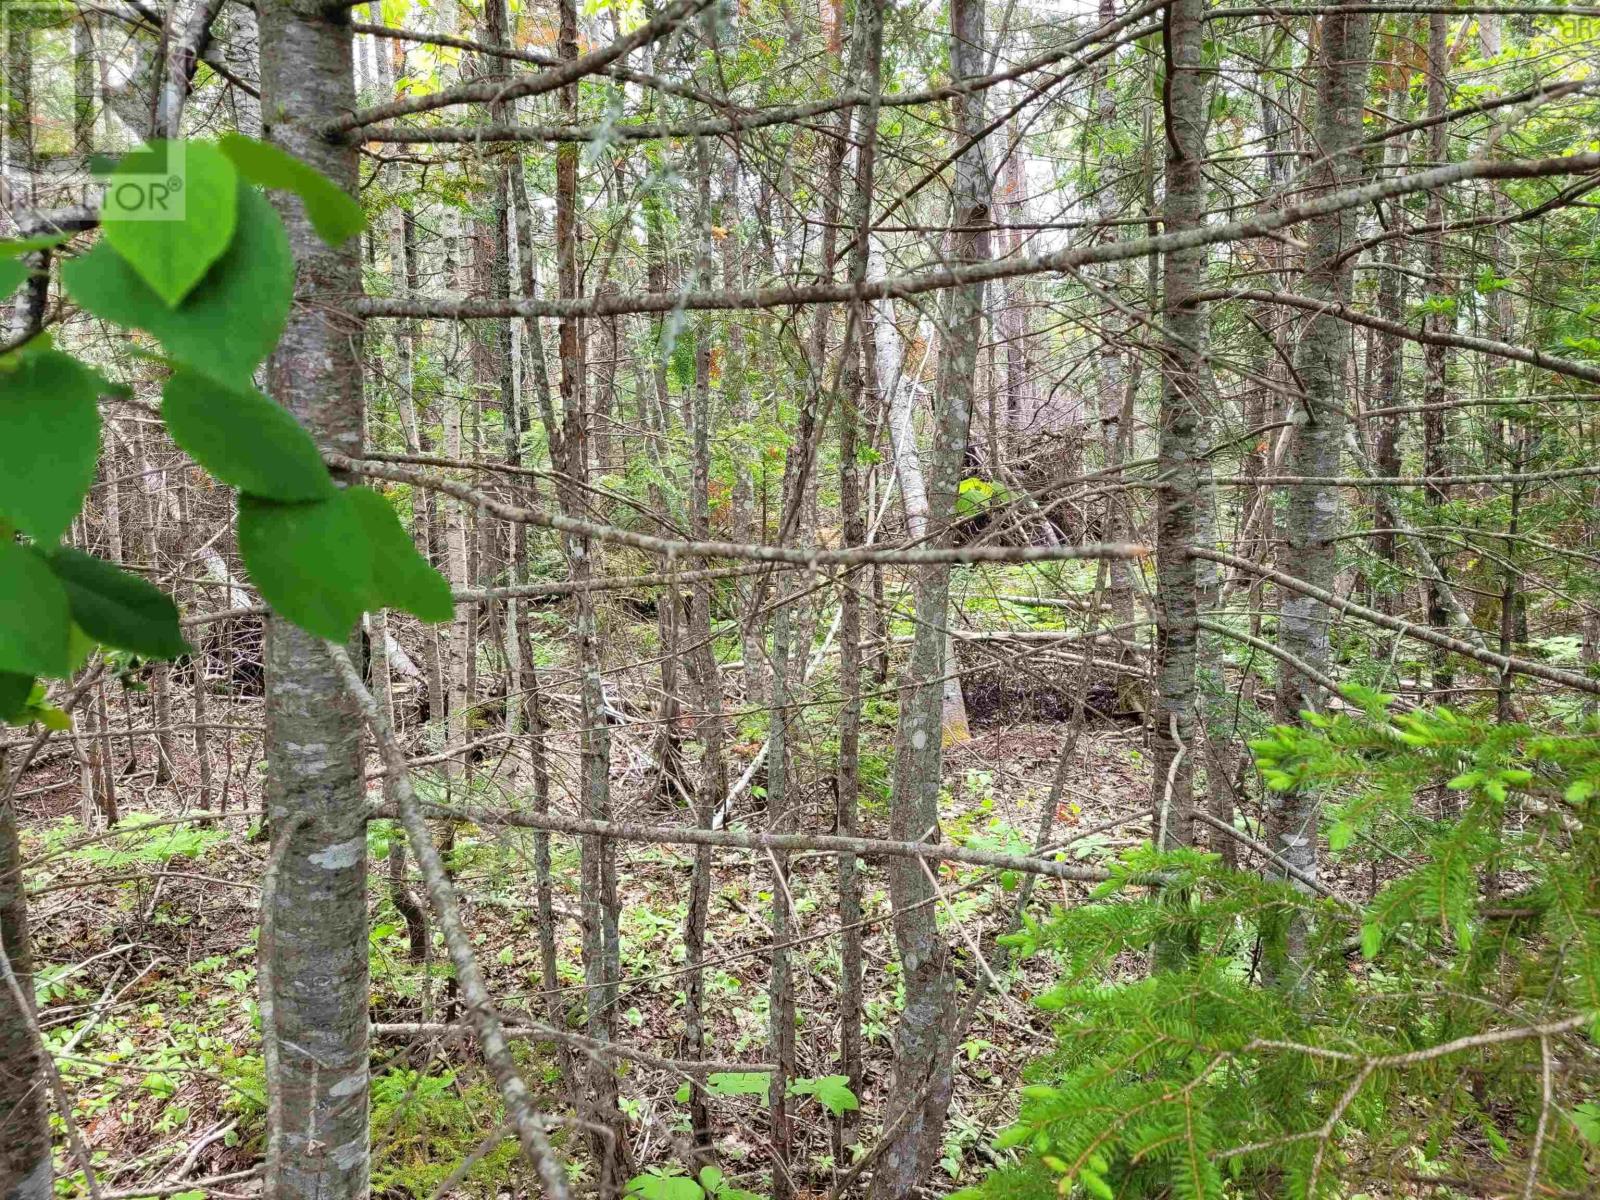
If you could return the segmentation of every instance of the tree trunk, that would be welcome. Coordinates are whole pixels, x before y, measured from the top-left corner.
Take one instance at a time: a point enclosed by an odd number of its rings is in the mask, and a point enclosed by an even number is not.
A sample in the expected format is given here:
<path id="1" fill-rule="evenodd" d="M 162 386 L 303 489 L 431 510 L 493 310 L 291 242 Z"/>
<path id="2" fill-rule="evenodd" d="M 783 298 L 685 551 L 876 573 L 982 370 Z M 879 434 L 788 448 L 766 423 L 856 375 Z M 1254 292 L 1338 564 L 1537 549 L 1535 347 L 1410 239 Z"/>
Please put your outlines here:
<path id="1" fill-rule="evenodd" d="M 619 959 L 614 851 L 607 839 L 586 836 L 581 843 L 580 879 L 588 1036 L 602 1043 L 612 1039 Z M 602 679 L 602 653 L 597 609 L 592 591 L 578 591 L 576 631 L 580 678 L 580 774 L 584 816 L 601 822 L 611 819 L 610 744 Z M 556 492 L 568 515 L 586 516 L 583 488 L 588 476 L 587 425 L 584 392 L 584 353 L 581 322 L 568 317 L 559 322 L 559 385 L 562 407 L 558 470 L 566 475 Z M 598 1127 L 591 1136 L 600 1200 L 620 1195 L 631 1161 L 625 1125 L 618 1108 L 616 1079 L 612 1060 L 596 1056 L 587 1065 L 587 1118 Z M 555 230 L 559 295 L 563 300 L 579 296 L 578 145 L 566 142 L 556 150 L 556 201 Z M 585 535 L 567 535 L 565 549 L 573 582 L 582 585 L 594 576 L 593 540 Z M 560 0 L 558 56 L 568 60 L 577 57 L 577 18 L 574 0 Z M 560 107 L 564 120 L 576 120 L 578 88 L 574 85 L 561 89 Z"/>
<path id="2" fill-rule="evenodd" d="M 9 1200 L 48 1200 L 52 1195 L 51 1141 L 46 1108 L 47 1089 L 39 1044 L 33 1032 L 29 1013 L 18 1007 L 14 990 L 0 980 L 0 1131 L 0 1195 Z M 14 805 L 9 798 L 0 805 L 0 946 L 24 998 L 31 999 L 33 993 L 31 951 Z M 4 753 L 0 750 L 0 787 L 5 783 Z"/>
<path id="3" fill-rule="evenodd" d="M 870 98 L 854 115 L 854 142 L 857 152 L 850 213 L 849 277 L 855 282 L 867 277 L 871 243 L 870 226 L 875 174 L 879 91 L 882 74 L 883 12 L 879 5 L 862 5 L 857 8 L 853 68 L 859 90 Z M 835 824 L 841 836 L 859 836 L 860 751 L 862 704 L 862 590 L 867 581 L 864 571 L 845 572 L 839 592 L 840 687 L 843 694 L 838 716 L 838 764 L 835 783 Z M 868 306 L 857 303 L 850 313 L 854 343 L 847 333 L 838 425 L 841 543 L 847 546 L 864 545 L 868 537 L 858 450 L 861 405 L 872 369 Z M 841 930 L 839 1012 L 839 1065 L 850 1089 L 859 1097 L 864 1087 L 862 1036 L 864 954 L 861 891 L 856 856 L 843 854 L 838 857 L 838 913 Z M 838 1124 L 834 1148 L 835 1162 L 845 1161 L 846 1148 L 853 1143 L 859 1114 L 852 1111 Z"/>
<path id="4" fill-rule="evenodd" d="M 1369 17 L 1365 13 L 1340 11 L 1323 17 L 1313 158 L 1308 174 L 1311 191 L 1326 194 L 1347 186 L 1359 175 L 1362 110 L 1371 41 Z M 1334 318 L 1312 315 L 1302 331 L 1295 369 L 1305 391 L 1297 403 L 1288 473 L 1301 476 L 1339 476 L 1345 437 L 1346 368 L 1351 346 L 1349 328 Z M 1325 674 L 1329 661 L 1331 609 L 1312 599 L 1285 593 L 1280 606 L 1277 643 L 1292 659 L 1280 665 L 1276 701 L 1280 720 L 1294 720 L 1301 711 L 1322 709 L 1325 700 L 1313 679 L 1290 664 L 1296 659 Z M 1322 485 L 1299 485 L 1291 490 L 1284 523 L 1289 559 L 1300 578 L 1322 589 L 1332 591 L 1337 570 L 1335 541 L 1339 531 L 1340 501 L 1338 489 Z M 1310 223 L 1302 289 L 1305 294 L 1337 305 L 1350 302 L 1353 262 L 1344 252 L 1356 233 L 1354 212 L 1345 210 Z M 1284 861 L 1310 879 L 1318 874 L 1319 798 L 1314 790 L 1280 792 L 1268 816 L 1269 841 Z M 1294 982 L 1307 950 L 1304 918 L 1294 915 L 1289 921 L 1282 950 L 1285 981 Z"/>
<path id="5" fill-rule="evenodd" d="M 267 809 L 279 862 L 270 923 L 274 934 L 260 949 L 270 969 L 271 1037 L 278 1047 L 269 1081 L 277 1127 L 269 1133 L 267 1192 L 276 1198 L 364 1198 L 368 1181 L 368 980 L 366 808 L 362 778 L 361 717 L 326 650 L 315 637 L 269 617 L 266 636 L 268 778 Z M 363 451 L 361 324 L 343 308 L 364 291 L 357 244 L 330 249 L 312 227 L 298 199 L 278 197 L 297 267 L 296 303 L 268 369 L 268 390 L 327 448 L 358 457 Z M 335 143 L 313 131 L 329 114 L 353 108 L 352 48 L 346 13 L 309 0 L 261 0 L 262 98 L 269 139 L 354 195 L 357 183 L 357 151 L 354 143 Z"/>
<path id="6" fill-rule="evenodd" d="M 936 1163 L 953 1084 L 953 1037 L 957 1011 L 957 980 L 932 902 L 936 891 L 927 866 L 920 860 L 900 860 L 887 868 L 895 931 L 906 1001 L 896 1028 L 892 1091 L 886 1117 L 886 1146 L 872 1183 L 873 1200 L 895 1200 L 910 1195 Z M 915 587 L 917 625 L 910 662 L 901 688 L 894 787 L 890 816 L 891 838 L 939 841 L 938 801 L 942 779 L 942 681 L 948 660 L 949 566 L 935 565 L 918 571 Z M 984 300 L 982 283 L 953 287 L 944 295 L 934 437 L 927 472 L 927 540 L 931 545 L 947 545 L 966 453 Z M 989 255 L 990 194 L 983 142 L 973 136 L 984 126 L 981 92 L 952 100 L 955 135 L 965 147 L 955 165 L 950 260 L 956 264 L 984 261 Z M 983 0 L 952 0 L 950 10 L 952 78 L 958 81 L 983 74 L 985 37 Z"/>
<path id="7" fill-rule="evenodd" d="M 1199 581 L 1196 561 L 1187 552 L 1197 541 L 1201 523 L 1197 462 L 1202 419 L 1207 407 L 1203 361 L 1205 311 L 1190 298 L 1204 277 L 1207 253 L 1202 249 L 1168 253 L 1162 260 L 1162 322 L 1165 330 L 1159 418 L 1158 473 L 1165 486 L 1157 492 L 1156 695 L 1151 706 L 1152 778 L 1152 831 L 1160 849 L 1192 844 L 1194 816 L 1193 767 L 1198 754 L 1195 683 Z M 1171 233 L 1196 228 L 1203 219 L 1206 195 L 1204 169 L 1206 118 L 1201 41 L 1204 0 L 1178 0 L 1167 11 L 1166 48 L 1167 156 L 1163 229 Z M 1155 947 L 1153 965 L 1158 969 L 1180 963 L 1190 949 L 1184 940 L 1166 937 Z"/>
<path id="8" fill-rule="evenodd" d="M 1426 344 L 1423 351 L 1425 372 L 1423 425 L 1424 475 L 1431 478 L 1449 474 L 1446 415 L 1448 351 L 1444 345 Z M 1427 53 L 1427 117 L 1436 121 L 1429 133 L 1429 168 L 1443 165 L 1448 161 L 1449 125 L 1443 119 L 1446 103 L 1446 82 L 1450 65 L 1447 44 L 1450 15 L 1441 12 L 1430 14 Z M 1434 229 L 1427 241 L 1427 272 L 1432 290 L 1429 299 L 1439 305 L 1450 300 L 1453 289 L 1445 276 L 1444 194 L 1441 188 L 1428 192 L 1425 223 Z M 1435 653 L 1432 684 L 1434 703 L 1449 702 L 1454 678 L 1445 651 Z M 1427 587 L 1429 625 L 1442 629 L 1449 626 L 1449 612 L 1437 587 Z M 1424 320 L 1426 332 L 1449 333 L 1454 317 L 1433 309 Z M 1431 511 L 1440 508 L 1449 500 L 1446 485 L 1430 483 L 1425 489 L 1425 500 Z"/>

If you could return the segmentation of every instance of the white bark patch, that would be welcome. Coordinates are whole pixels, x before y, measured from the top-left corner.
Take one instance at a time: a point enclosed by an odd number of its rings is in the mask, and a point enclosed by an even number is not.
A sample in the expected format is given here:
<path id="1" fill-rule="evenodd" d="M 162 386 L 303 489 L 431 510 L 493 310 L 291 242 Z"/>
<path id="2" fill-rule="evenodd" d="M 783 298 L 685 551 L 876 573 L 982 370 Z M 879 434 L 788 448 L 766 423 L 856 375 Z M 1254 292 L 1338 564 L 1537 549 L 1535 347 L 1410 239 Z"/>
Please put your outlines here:
<path id="1" fill-rule="evenodd" d="M 349 1171 L 365 1164 L 368 1150 L 366 1138 L 353 1140 L 335 1148 L 331 1153 L 332 1160 L 339 1169 Z"/>
<path id="2" fill-rule="evenodd" d="M 919 729 L 913 733 L 911 740 L 912 745 L 915 750 L 923 750 L 927 744 L 927 734 L 923 731 Z"/>
<path id="3" fill-rule="evenodd" d="M 335 1097 L 342 1097 L 362 1093 L 368 1086 L 368 1074 L 364 1069 L 348 1075 L 329 1089 L 329 1095 Z"/>
<path id="4" fill-rule="evenodd" d="M 337 870 L 349 868 L 361 860 L 366 850 L 366 842 L 364 836 L 340 843 L 336 843 L 308 857 L 308 861 L 324 869 Z"/>
<path id="5" fill-rule="evenodd" d="M 326 742 L 299 743 L 287 741 L 281 744 L 285 756 L 293 759 L 300 770 L 306 773 L 323 773 L 336 764 L 330 752 L 331 747 Z M 276 686 L 280 695 L 291 690 L 313 702 L 323 700 L 323 694 L 319 688 L 299 688 L 291 689 L 281 680 Z"/>

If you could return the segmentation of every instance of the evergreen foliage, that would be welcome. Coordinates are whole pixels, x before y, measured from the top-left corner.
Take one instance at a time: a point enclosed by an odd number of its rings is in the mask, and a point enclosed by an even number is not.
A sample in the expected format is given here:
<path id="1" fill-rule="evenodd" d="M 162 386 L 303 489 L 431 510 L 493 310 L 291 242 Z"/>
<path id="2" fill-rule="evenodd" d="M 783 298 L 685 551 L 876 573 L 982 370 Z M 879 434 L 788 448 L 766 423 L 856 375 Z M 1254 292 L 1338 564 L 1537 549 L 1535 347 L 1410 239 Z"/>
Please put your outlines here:
<path id="1" fill-rule="evenodd" d="M 1595 823 L 1600 795 L 1600 738 L 1591 730 L 1551 734 L 1436 708 L 1403 713 L 1383 694 L 1350 687 L 1346 711 L 1272 729 L 1252 747 L 1269 789 L 1313 789 L 1323 798 L 1325 830 L 1341 871 L 1389 876 L 1362 909 L 1315 896 L 1302 887 L 1224 868 L 1215 857 L 1187 849 L 1128 853 L 1091 904 L 1056 911 L 1006 939 L 1022 956 L 1049 955 L 1061 971 L 1056 986 L 1036 1000 L 1056 1021 L 1056 1047 L 1031 1065 L 1018 1120 L 995 1143 L 1018 1157 L 968 1194 L 994 1200 L 1077 1193 L 1095 1197 L 1350 1196 L 1375 1183 L 1466 1176 L 1582 1193 L 1600 1162 L 1584 1071 L 1554 1071 L 1551 1063 L 1591 1066 L 1600 1025 L 1600 842 Z M 1198 948 L 1183 968 L 1129 980 L 1128 958 L 1175 934 Z M 1303 971 L 1289 975 L 1275 945 L 1287 914 L 1307 914 L 1314 940 Z"/>

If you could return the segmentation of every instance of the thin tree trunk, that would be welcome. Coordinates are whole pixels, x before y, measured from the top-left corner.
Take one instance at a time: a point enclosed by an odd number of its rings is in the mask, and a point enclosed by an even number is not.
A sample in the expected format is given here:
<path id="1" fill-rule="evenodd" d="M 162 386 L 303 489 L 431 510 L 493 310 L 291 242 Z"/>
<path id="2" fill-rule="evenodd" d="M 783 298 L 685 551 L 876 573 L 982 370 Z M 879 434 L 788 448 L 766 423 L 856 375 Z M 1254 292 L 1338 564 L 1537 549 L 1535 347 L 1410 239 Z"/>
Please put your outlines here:
<path id="1" fill-rule="evenodd" d="M 1308 179 L 1313 190 L 1328 194 L 1348 185 L 1361 171 L 1362 108 L 1371 42 L 1370 17 L 1360 12 L 1334 12 L 1322 18 L 1314 151 Z M 1305 390 L 1297 405 L 1288 473 L 1304 476 L 1339 476 L 1345 439 L 1346 364 L 1350 353 L 1350 331 L 1341 321 L 1312 315 L 1302 332 L 1295 371 Z M 1324 675 L 1330 658 L 1331 609 L 1312 599 L 1285 593 L 1280 606 L 1277 643 L 1291 658 L 1280 666 L 1276 700 L 1280 719 L 1293 721 L 1301 711 L 1323 709 L 1325 699 L 1314 679 L 1291 664 L 1300 660 Z M 1337 488 L 1302 485 L 1292 490 L 1284 519 L 1289 558 L 1299 577 L 1324 590 L 1333 590 L 1341 505 Z M 1302 288 L 1306 294 L 1338 305 L 1350 301 L 1353 262 L 1344 252 L 1356 233 L 1354 213 L 1345 211 L 1311 222 Z M 1319 794 L 1309 789 L 1279 793 L 1268 817 L 1269 840 L 1281 858 L 1305 878 L 1317 878 Z M 1291 915 L 1284 936 L 1282 978 L 1296 983 L 1305 956 L 1307 932 L 1303 915 Z"/>
<path id="2" fill-rule="evenodd" d="M 1105 471 L 1113 471 L 1119 466 L 1126 440 L 1122 426 L 1126 375 L 1121 344 L 1123 320 L 1119 311 L 1107 307 L 1097 358 L 1096 400 Z M 1126 561 L 1114 559 L 1107 562 L 1110 610 L 1113 624 L 1125 624 L 1134 620 L 1132 568 Z M 1108 60 L 1096 67 L 1095 84 L 1097 104 L 1096 125 L 1101 139 L 1111 138 L 1117 117 L 1117 102 Z M 1127 494 L 1112 485 L 1103 503 L 1101 536 L 1110 541 L 1123 540 L 1128 530 Z M 1114 220 L 1119 201 L 1110 177 L 1115 173 L 1115 161 L 1102 152 L 1099 163 L 1101 180 L 1096 199 L 1096 216 L 1103 221 Z M 1101 273 L 1101 283 L 1108 293 L 1116 295 L 1123 269 L 1120 264 L 1108 264 Z M 1100 0 L 1099 15 L 1102 22 L 1114 19 L 1114 0 Z M 1102 236 L 1114 239 L 1116 234 L 1109 225 Z"/>
<path id="3" fill-rule="evenodd" d="M 696 586 L 689 602 L 689 637 L 692 648 L 687 665 L 700 711 L 696 721 L 696 738 L 703 747 L 699 776 L 694 790 L 696 823 L 711 829 L 717 807 L 728 791 L 728 770 L 724 746 L 723 691 L 712 637 L 711 616 L 712 584 Z M 691 1059 L 703 1057 L 705 1049 L 703 964 L 710 899 L 712 855 L 709 846 L 696 847 L 685 926 L 685 962 L 689 972 L 685 996 L 685 1054 Z M 691 537 L 710 538 L 711 435 L 710 322 L 702 319 L 697 330 L 694 385 L 686 413 L 693 447 L 690 516 Z M 709 1156 L 712 1136 L 709 1109 L 703 1087 L 694 1086 L 690 1098 L 690 1124 L 695 1154 Z M 710 238 L 710 163 L 705 140 L 697 141 L 698 213 L 703 238 Z M 709 283 L 709 245 L 704 251 L 701 286 Z M 678 605 L 678 589 L 670 586 L 661 603 Z"/>
<path id="4" fill-rule="evenodd" d="M 32 1031 L 30 1013 L 18 1007 L 15 991 L 0 980 L 0 1132 L 0 1195 L 9 1200 L 48 1200 L 52 1195 L 51 1139 L 47 1118 L 47 1086 L 38 1042 Z M 33 994 L 31 949 L 14 804 L 9 797 L 0 804 L 0 947 L 25 999 Z M 4 752 L 0 750 L 0 788 L 5 784 Z"/>
<path id="5" fill-rule="evenodd" d="M 886 1147 L 872 1183 L 873 1200 L 898 1200 L 911 1194 L 936 1164 L 953 1084 L 953 1034 L 958 1013 L 957 980 L 932 904 L 934 883 L 922 861 L 900 861 L 888 868 L 894 932 L 906 998 L 896 1029 L 892 1097 L 886 1113 Z M 918 572 L 915 587 L 917 629 L 900 699 L 895 777 L 890 819 L 892 838 L 939 841 L 939 796 L 942 779 L 942 680 L 948 659 L 949 567 L 936 565 Z M 928 541 L 934 545 L 947 544 L 966 453 L 984 300 L 982 283 L 951 288 L 944 297 L 934 439 L 927 470 Z M 957 264 L 984 261 L 989 255 L 990 194 L 983 144 L 972 136 L 984 125 L 981 91 L 953 100 L 954 136 L 967 144 L 956 163 L 952 207 L 951 261 Z M 952 0 L 950 11 L 952 79 L 959 81 L 985 72 L 983 0 Z"/>
<path id="6" fill-rule="evenodd" d="M 907 375 L 901 338 L 894 323 L 890 301 L 882 300 L 873 303 L 877 318 L 876 338 L 878 379 L 887 396 L 891 452 L 897 476 L 908 535 L 911 541 L 921 545 L 930 533 L 930 508 L 922 454 L 917 444 L 916 417 L 917 387 Z M 941 717 L 941 737 L 947 744 L 969 740 L 970 734 L 964 698 L 952 640 L 947 635 L 942 652 Z M 884 270 L 881 252 L 876 252 L 869 261 L 869 278 L 881 278 Z M 938 624 L 942 630 L 948 626 L 948 615 L 940 617 Z M 939 340 L 941 357 L 945 354 L 946 337 Z"/>
<path id="7" fill-rule="evenodd" d="M 1437 477 L 1449 474 L 1445 404 L 1448 400 L 1447 374 L 1449 359 L 1447 347 L 1430 343 L 1424 346 L 1424 411 L 1423 416 L 1424 476 Z M 1449 124 L 1444 121 L 1447 75 L 1450 67 L 1447 45 L 1450 15 L 1441 12 L 1430 14 L 1426 77 L 1428 118 L 1436 120 L 1429 133 L 1429 168 L 1447 163 Z M 1441 188 L 1428 192 L 1424 222 L 1436 230 L 1427 240 L 1427 272 L 1432 292 L 1429 298 L 1439 303 L 1449 299 L 1452 289 L 1445 277 L 1444 195 Z M 1434 657 L 1432 685 L 1436 704 L 1450 701 L 1454 675 L 1447 655 L 1440 650 Z M 1429 625 L 1442 629 L 1449 626 L 1449 613 L 1437 587 L 1427 587 Z M 1423 491 L 1428 508 L 1435 511 L 1449 501 L 1446 485 L 1430 483 Z M 1448 332 L 1454 319 L 1441 311 L 1429 311 L 1423 326 L 1427 332 Z"/>
<path id="8" fill-rule="evenodd" d="M 260 947 L 270 970 L 270 1037 L 277 1047 L 268 1080 L 277 1127 L 269 1131 L 267 1192 L 277 1200 L 362 1200 L 368 1184 L 368 980 L 366 808 L 362 779 L 361 716 L 329 655 L 317 638 L 270 617 L 266 632 L 268 780 L 267 809 L 279 863 L 270 919 L 273 936 Z M 320 239 L 296 198 L 279 201 L 297 267 L 296 305 L 268 368 L 269 391 L 327 448 L 359 457 L 363 441 L 361 324 L 342 309 L 364 291 L 357 245 L 332 250 Z M 260 0 L 262 93 L 271 140 L 354 195 L 357 183 L 357 147 L 325 139 L 313 130 L 329 114 L 354 107 L 351 37 L 345 15 L 312 10 L 298 0 Z"/>
<path id="9" fill-rule="evenodd" d="M 588 1036 L 607 1043 L 613 1034 L 616 980 L 620 972 L 614 851 L 607 839 L 586 836 L 581 843 L 580 879 Z M 576 637 L 580 680 L 580 777 L 585 817 L 603 821 L 610 820 L 610 742 L 602 678 L 600 632 L 593 592 L 581 589 L 576 596 Z M 584 516 L 583 486 L 588 477 L 587 422 L 584 393 L 584 354 L 581 322 L 567 317 L 559 323 L 560 394 L 562 403 L 559 468 L 566 478 L 556 491 L 569 515 Z M 587 1117 L 599 1128 L 590 1136 L 597 1167 L 597 1189 L 600 1200 L 620 1195 L 631 1161 L 625 1126 L 618 1107 L 615 1071 L 610 1059 L 595 1057 L 587 1064 Z M 559 295 L 563 300 L 579 296 L 578 146 L 569 142 L 557 148 L 555 230 Z M 593 540 L 585 535 L 568 535 L 564 541 L 572 581 L 580 586 L 594 576 Z M 563 60 L 577 57 L 577 18 L 575 0 L 560 0 L 558 53 Z M 577 86 L 562 88 L 559 103 L 564 120 L 576 121 Z"/>
<path id="10" fill-rule="evenodd" d="M 1152 831 L 1158 848 L 1191 845 L 1194 816 L 1193 767 L 1198 754 L 1196 703 L 1197 614 L 1200 584 L 1196 562 L 1187 551 L 1197 543 L 1201 524 L 1197 456 L 1206 401 L 1203 355 L 1205 311 L 1190 298 L 1203 281 L 1207 254 L 1203 249 L 1168 253 L 1162 260 L 1162 320 L 1164 331 L 1157 470 L 1165 486 L 1157 492 L 1156 695 L 1151 706 L 1152 781 Z M 1163 229 L 1170 231 L 1192 229 L 1202 222 L 1206 197 L 1204 170 L 1206 119 L 1201 37 L 1204 0 L 1178 0 L 1167 11 L 1166 50 L 1167 153 Z M 1189 949 L 1186 940 L 1173 935 L 1156 945 L 1152 965 L 1158 969 L 1182 962 Z"/>
<path id="11" fill-rule="evenodd" d="M 871 244 L 870 224 L 874 182 L 883 36 L 883 9 L 877 4 L 858 5 L 853 40 L 857 89 L 870 98 L 855 114 L 854 140 L 857 152 L 849 226 L 853 238 L 849 250 L 850 278 L 854 281 L 867 277 Z M 844 572 L 839 595 L 840 688 L 843 694 L 838 717 L 838 766 L 835 783 L 835 825 L 842 836 L 859 836 L 860 754 L 863 674 L 861 590 L 867 581 L 864 571 Z M 843 545 L 864 545 L 868 537 L 858 449 L 861 406 L 872 365 L 868 306 L 859 303 L 850 311 L 855 345 L 847 334 L 838 427 L 840 510 Z M 862 1038 L 864 956 L 861 893 L 856 856 L 843 854 L 838 857 L 838 910 L 841 929 L 839 1016 L 839 1059 L 848 1087 L 859 1097 L 864 1089 Z M 836 1126 L 835 1162 L 844 1162 L 846 1149 L 855 1139 L 859 1111 L 852 1111 Z"/>

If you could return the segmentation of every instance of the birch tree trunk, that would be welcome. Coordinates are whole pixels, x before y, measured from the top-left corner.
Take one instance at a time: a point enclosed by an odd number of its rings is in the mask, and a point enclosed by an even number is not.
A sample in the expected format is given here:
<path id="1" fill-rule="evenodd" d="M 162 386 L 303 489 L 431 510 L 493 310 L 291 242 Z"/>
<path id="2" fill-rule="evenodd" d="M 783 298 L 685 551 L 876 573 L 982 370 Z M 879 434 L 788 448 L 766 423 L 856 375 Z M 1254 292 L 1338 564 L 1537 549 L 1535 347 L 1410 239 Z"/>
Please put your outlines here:
<path id="1" fill-rule="evenodd" d="M 880 384 L 887 396 L 891 455 L 899 484 L 908 537 L 913 543 L 924 544 L 930 533 L 930 505 L 921 452 L 918 447 L 916 424 L 916 385 L 907 376 L 903 344 L 894 322 L 891 303 L 887 300 L 875 300 L 877 371 Z M 940 722 L 941 737 L 947 744 L 969 740 L 970 732 L 952 639 L 946 637 L 942 653 L 941 715 Z M 876 248 L 869 262 L 869 278 L 883 278 L 884 266 L 881 250 Z M 942 615 L 937 623 L 941 629 L 948 625 L 948 615 Z M 941 357 L 945 352 L 946 338 L 940 337 Z"/>
<path id="2" fill-rule="evenodd" d="M 266 637 L 268 778 L 267 809 L 279 864 L 270 916 L 272 936 L 260 949 L 270 969 L 270 1037 L 277 1050 L 269 1061 L 270 1107 L 278 1126 L 269 1131 L 267 1194 L 274 1197 L 331 1200 L 365 1197 L 368 1180 L 368 979 L 366 809 L 362 778 L 361 717 L 327 651 L 317 639 L 284 622 L 268 618 Z M 315 232 L 297 197 L 278 198 L 297 268 L 296 303 L 267 371 L 269 391 L 327 448 L 359 457 L 363 445 L 362 326 L 344 308 L 364 291 L 357 242 L 330 249 Z M 357 151 L 354 143 L 335 143 L 313 131 L 319 122 L 354 105 L 351 37 L 346 13 L 313 0 L 262 0 L 260 5 L 262 104 L 269 139 L 353 194 L 357 185 Z"/>

